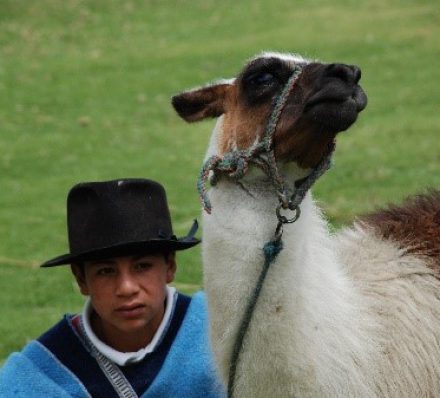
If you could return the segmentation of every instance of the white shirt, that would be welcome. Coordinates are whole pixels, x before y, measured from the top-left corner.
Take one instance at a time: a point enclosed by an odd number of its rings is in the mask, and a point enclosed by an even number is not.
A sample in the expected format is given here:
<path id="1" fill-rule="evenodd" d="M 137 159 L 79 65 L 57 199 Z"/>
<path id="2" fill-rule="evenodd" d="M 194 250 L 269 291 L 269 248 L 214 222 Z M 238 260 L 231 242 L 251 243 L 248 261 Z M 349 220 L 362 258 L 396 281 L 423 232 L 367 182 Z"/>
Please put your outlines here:
<path id="1" fill-rule="evenodd" d="M 164 316 L 159 326 L 150 343 L 146 346 L 135 352 L 120 352 L 109 346 L 99 339 L 94 332 L 91 326 L 91 315 L 93 311 L 90 298 L 87 299 L 82 312 L 82 320 L 86 334 L 97 350 L 119 366 L 123 366 L 141 361 L 148 354 L 154 351 L 160 343 L 168 329 L 174 310 L 177 298 L 177 293 L 175 287 L 166 287 L 167 293 Z"/>

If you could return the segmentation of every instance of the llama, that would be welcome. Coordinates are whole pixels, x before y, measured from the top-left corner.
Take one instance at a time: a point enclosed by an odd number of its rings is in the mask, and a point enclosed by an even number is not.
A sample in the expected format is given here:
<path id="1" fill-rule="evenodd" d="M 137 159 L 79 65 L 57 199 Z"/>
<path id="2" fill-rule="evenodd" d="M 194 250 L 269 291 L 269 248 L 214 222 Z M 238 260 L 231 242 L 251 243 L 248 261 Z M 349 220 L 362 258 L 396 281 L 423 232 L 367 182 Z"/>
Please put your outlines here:
<path id="1" fill-rule="evenodd" d="M 299 207 L 301 212 L 296 222 L 285 225 L 282 238 L 284 247 L 271 265 L 256 305 L 239 357 L 233 397 L 317 397 L 321 398 L 362 397 L 440 397 L 440 193 L 435 191 L 411 199 L 400 207 L 393 207 L 358 219 L 352 227 L 330 234 L 326 221 L 308 191 Z M 265 53 L 251 60 L 235 78 L 181 93 L 173 98 L 173 106 L 182 118 L 190 122 L 210 117 L 218 117 L 207 152 L 207 159 L 236 151 L 250 150 L 262 140 L 273 105 L 294 70 L 302 69 L 288 94 L 272 138 L 272 146 L 279 174 L 290 191 L 317 167 L 332 145 L 338 132 L 348 129 L 366 105 L 366 96 L 358 83 L 361 73 L 356 66 L 312 62 L 295 55 Z M 251 296 L 264 262 L 262 248 L 274 235 L 279 194 L 267 170 L 250 162 L 243 169 L 242 178 L 233 178 L 234 172 L 219 174 L 204 200 L 207 211 L 203 216 L 203 255 L 204 281 L 208 302 L 211 343 L 219 370 L 226 384 L 228 379 L 232 352 L 245 308 Z"/>

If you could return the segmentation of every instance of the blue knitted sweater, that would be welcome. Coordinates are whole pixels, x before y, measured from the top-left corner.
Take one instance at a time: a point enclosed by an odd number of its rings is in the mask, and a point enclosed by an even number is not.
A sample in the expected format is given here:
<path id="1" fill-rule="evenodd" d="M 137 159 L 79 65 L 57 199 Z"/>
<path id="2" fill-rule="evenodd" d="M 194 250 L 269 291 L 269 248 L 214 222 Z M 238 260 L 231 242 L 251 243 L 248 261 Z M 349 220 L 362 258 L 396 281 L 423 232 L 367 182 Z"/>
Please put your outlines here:
<path id="1" fill-rule="evenodd" d="M 222 398 L 226 396 L 217 376 L 208 342 L 206 305 L 204 293 L 197 293 L 190 299 L 184 296 L 179 296 L 171 327 L 156 351 L 137 364 L 120 368 L 140 398 L 145 398 L 203 398 Z M 110 398 L 118 396 L 94 359 L 82 344 L 70 322 L 71 316 L 67 316 L 39 339 L 30 342 L 20 353 L 13 353 L 0 371 L 0 397 L 4 398 L 55 397 L 59 398 L 76 397 Z"/>

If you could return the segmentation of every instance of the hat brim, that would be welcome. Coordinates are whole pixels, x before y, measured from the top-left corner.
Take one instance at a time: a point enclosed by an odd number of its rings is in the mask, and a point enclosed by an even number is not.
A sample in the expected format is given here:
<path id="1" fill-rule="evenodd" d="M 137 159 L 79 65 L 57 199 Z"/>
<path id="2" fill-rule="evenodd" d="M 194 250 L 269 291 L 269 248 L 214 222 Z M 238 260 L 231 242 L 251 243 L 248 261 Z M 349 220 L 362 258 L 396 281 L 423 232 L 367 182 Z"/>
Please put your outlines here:
<path id="1" fill-rule="evenodd" d="M 162 239 L 156 239 L 143 242 L 125 242 L 121 244 L 80 253 L 71 254 L 70 253 L 58 256 L 43 263 L 40 267 L 49 267 L 70 264 L 79 262 L 97 260 L 136 254 L 145 254 L 166 251 L 178 251 L 188 249 L 200 243 L 200 239 L 185 237 L 187 238 L 170 240 Z"/>

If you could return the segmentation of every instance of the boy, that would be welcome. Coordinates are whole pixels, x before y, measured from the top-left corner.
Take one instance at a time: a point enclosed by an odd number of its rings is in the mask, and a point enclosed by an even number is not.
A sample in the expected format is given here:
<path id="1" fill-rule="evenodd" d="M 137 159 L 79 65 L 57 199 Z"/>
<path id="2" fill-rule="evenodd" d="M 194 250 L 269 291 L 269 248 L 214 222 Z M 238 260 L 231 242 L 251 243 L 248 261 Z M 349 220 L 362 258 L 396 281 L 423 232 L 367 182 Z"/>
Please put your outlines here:
<path id="1" fill-rule="evenodd" d="M 0 371 L 0 397 L 7 397 L 175 397 L 223 397 L 224 393 L 215 372 L 207 338 L 206 308 L 203 293 L 197 293 L 191 298 L 177 292 L 166 284 L 173 281 L 176 270 L 175 251 L 188 249 L 200 242 L 194 236 L 197 229 L 196 221 L 186 237 L 178 239 L 173 235 L 170 215 L 163 186 L 153 181 L 144 179 L 124 179 L 101 182 L 80 183 L 72 188 L 67 199 L 68 230 L 70 253 L 46 261 L 41 267 L 48 267 L 69 264 L 82 294 L 88 297 L 81 315 L 67 315 L 57 324 L 37 339 L 28 344 L 21 353 L 13 353 Z"/>

